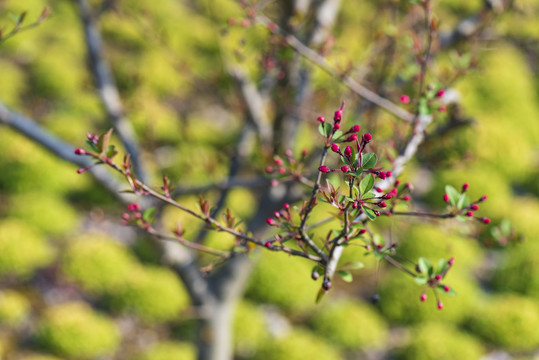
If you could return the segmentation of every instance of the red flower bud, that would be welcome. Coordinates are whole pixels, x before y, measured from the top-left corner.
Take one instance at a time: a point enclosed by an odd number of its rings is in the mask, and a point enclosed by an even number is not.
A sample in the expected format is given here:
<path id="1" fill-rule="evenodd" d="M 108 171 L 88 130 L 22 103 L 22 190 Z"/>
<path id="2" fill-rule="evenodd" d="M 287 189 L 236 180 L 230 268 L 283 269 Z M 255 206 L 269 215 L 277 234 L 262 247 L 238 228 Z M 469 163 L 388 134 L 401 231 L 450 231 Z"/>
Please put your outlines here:
<path id="1" fill-rule="evenodd" d="M 463 184 L 462 188 L 462 192 L 466 192 L 469 187 L 469 185 L 470 184 L 467 183 Z"/>
<path id="2" fill-rule="evenodd" d="M 274 211 L 274 217 L 278 219 L 279 219 L 281 215 L 280 214 L 280 213 L 276 211 L 275 213 Z"/>
<path id="3" fill-rule="evenodd" d="M 334 143 L 334 144 L 331 145 L 331 150 L 337 153 L 340 153 L 340 149 L 338 145 Z"/>
<path id="4" fill-rule="evenodd" d="M 435 276 L 435 278 L 438 282 L 439 281 L 442 279 L 442 276 L 438 274 L 438 275 Z"/>
<path id="5" fill-rule="evenodd" d="M 333 127 L 334 132 L 335 131 L 340 129 L 340 125 L 339 123 L 335 123 Z"/>
<path id="6" fill-rule="evenodd" d="M 437 308 L 440 310 L 444 309 L 443 308 L 443 303 L 440 301 L 438 301 Z"/>
<path id="7" fill-rule="evenodd" d="M 341 171 L 345 173 L 349 172 L 350 171 L 348 167 L 348 166 L 345 165 L 341 167 Z"/>
<path id="8" fill-rule="evenodd" d="M 357 140 L 358 136 L 357 134 L 353 134 L 349 136 L 345 141 L 346 142 L 354 141 Z"/>
<path id="9" fill-rule="evenodd" d="M 140 209 L 140 208 L 139 204 L 136 203 L 132 203 L 127 206 L 128 210 L 133 212 L 135 211 L 139 211 Z"/>
<path id="10" fill-rule="evenodd" d="M 375 190 L 380 193 L 384 192 L 383 191 L 383 189 L 379 187 L 376 187 Z"/>
<path id="11" fill-rule="evenodd" d="M 381 172 L 381 171 L 377 174 L 380 179 L 384 180 L 386 177 L 386 176 L 385 172 Z"/>
<path id="12" fill-rule="evenodd" d="M 288 210 L 290 207 L 288 203 L 286 203 L 283 205 L 284 209 Z"/>
<path id="13" fill-rule="evenodd" d="M 447 109 L 446 106 L 440 106 L 438 109 L 438 111 L 444 113 L 442 112 L 446 112 Z"/>
<path id="14" fill-rule="evenodd" d="M 422 293 L 420 297 L 420 299 L 423 303 L 424 302 L 427 300 L 427 296 L 426 293 Z"/>
<path id="15" fill-rule="evenodd" d="M 491 221 L 492 220 L 486 217 L 484 217 L 480 220 L 485 224 L 489 224 Z"/>
<path id="16" fill-rule="evenodd" d="M 273 179 L 272 181 L 271 179 L 270 186 L 273 187 L 274 187 L 278 185 L 279 183 L 279 181 L 275 179 Z"/>
<path id="17" fill-rule="evenodd" d="M 324 123 L 325 122 L 325 118 L 321 116 L 317 118 L 317 121 L 321 122 L 319 123 Z"/>
<path id="18" fill-rule="evenodd" d="M 334 114 L 334 121 L 337 123 L 341 121 L 342 120 L 342 116 L 344 105 L 344 101 L 341 105 L 341 106 Z"/>
<path id="19" fill-rule="evenodd" d="M 363 135 L 363 141 L 365 141 L 367 143 L 371 141 L 372 139 L 372 135 L 369 133 L 367 133 Z"/>
<path id="20" fill-rule="evenodd" d="M 86 155 L 87 153 L 84 149 L 78 148 L 76 149 L 75 149 L 74 153 L 77 155 Z"/>
<path id="21" fill-rule="evenodd" d="M 410 97 L 407 95 L 401 95 L 400 98 L 400 102 L 404 104 L 406 104 L 410 103 Z"/>
<path id="22" fill-rule="evenodd" d="M 412 198 L 408 195 L 407 195 L 403 197 L 403 198 L 404 201 L 408 201 Z"/>
<path id="23" fill-rule="evenodd" d="M 363 228 L 364 229 L 360 229 L 359 232 L 360 235 L 364 234 L 368 231 L 367 230 Z"/>
<path id="24" fill-rule="evenodd" d="M 449 201 L 449 196 L 446 192 L 443 197 L 444 202 L 448 203 Z"/>
<path id="25" fill-rule="evenodd" d="M 444 89 L 440 89 L 442 90 L 439 90 L 436 94 L 437 97 L 441 97 L 445 94 L 445 90 Z"/>
<path id="26" fill-rule="evenodd" d="M 274 169 L 273 167 L 269 166 L 268 165 L 265 169 L 266 172 L 269 173 L 273 173 Z"/>
<path id="27" fill-rule="evenodd" d="M 453 265 L 455 261 L 455 258 L 453 257 L 449 259 L 448 262 L 449 265 Z"/>
<path id="28" fill-rule="evenodd" d="M 446 285 L 444 287 L 444 291 L 447 292 L 451 291 L 450 290 L 450 287 Z"/>
<path id="29" fill-rule="evenodd" d="M 286 169 L 282 167 L 278 169 L 279 174 L 281 174 L 281 175 L 285 173 L 286 171 Z"/>
<path id="30" fill-rule="evenodd" d="M 321 166 L 317 169 L 320 171 L 324 173 L 328 173 L 331 172 L 331 168 L 330 170 L 327 166 Z"/>
<path id="31" fill-rule="evenodd" d="M 264 245 L 266 248 L 270 248 L 271 246 L 271 242 L 268 241 L 264 243 Z"/>
<path id="32" fill-rule="evenodd" d="M 487 196 L 485 195 L 481 197 L 480 201 L 483 202 L 487 200 Z"/>
<path id="33" fill-rule="evenodd" d="M 274 219 L 270 218 L 269 217 L 266 221 L 268 225 L 272 226 L 276 226 L 276 221 Z"/>
<path id="34" fill-rule="evenodd" d="M 87 168 L 80 168 L 77 170 L 77 174 L 81 174 L 87 170 L 89 169 Z"/>
<path id="35" fill-rule="evenodd" d="M 386 203 L 382 201 L 383 202 L 378 203 L 378 206 L 383 208 L 387 207 L 387 204 Z"/>
<path id="36" fill-rule="evenodd" d="M 471 209 L 475 211 L 479 210 L 479 206 L 477 204 L 473 204 L 471 207 Z"/>
<path id="37" fill-rule="evenodd" d="M 360 131 L 360 126 L 358 125 L 354 125 L 350 130 L 350 132 L 355 133 Z"/>
<path id="38" fill-rule="evenodd" d="M 387 177 L 391 177 L 392 175 L 392 171 L 387 171 L 386 174 Z"/>
<path id="39" fill-rule="evenodd" d="M 277 157 L 275 157 L 274 160 L 275 164 L 281 166 L 283 164 L 283 160 L 281 158 Z"/>
<path id="40" fill-rule="evenodd" d="M 466 214 L 466 216 L 471 217 L 475 216 L 473 215 L 475 214 L 471 211 L 468 211 Z"/>
<path id="41" fill-rule="evenodd" d="M 347 146 L 344 151 L 344 155 L 347 157 L 350 157 L 352 152 L 352 150 L 350 146 Z"/>

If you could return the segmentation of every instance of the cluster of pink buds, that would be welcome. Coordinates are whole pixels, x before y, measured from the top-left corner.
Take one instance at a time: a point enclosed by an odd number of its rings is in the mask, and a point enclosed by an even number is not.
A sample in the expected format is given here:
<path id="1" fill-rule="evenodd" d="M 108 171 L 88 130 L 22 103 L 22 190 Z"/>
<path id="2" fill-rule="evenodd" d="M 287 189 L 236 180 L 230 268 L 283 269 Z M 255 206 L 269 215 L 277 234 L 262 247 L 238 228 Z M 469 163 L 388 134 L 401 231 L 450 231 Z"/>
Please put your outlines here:
<path id="1" fill-rule="evenodd" d="M 476 219 L 478 221 L 484 224 L 490 224 L 491 219 L 484 217 L 476 217 L 474 212 L 480 209 L 479 203 L 483 202 L 487 200 L 487 196 L 485 195 L 481 197 L 477 200 L 463 207 L 459 207 L 458 204 L 459 203 L 456 199 L 456 196 L 459 196 L 458 200 L 464 197 L 468 198 L 465 194 L 469 188 L 469 183 L 464 183 L 461 188 L 460 194 L 455 194 L 455 190 L 449 186 L 445 189 L 453 191 L 453 198 L 448 192 L 444 193 L 443 198 L 444 202 L 455 208 L 453 215 L 463 214 L 467 217 Z"/>
<path id="2" fill-rule="evenodd" d="M 299 158 L 295 158 L 291 150 L 285 150 L 285 157 L 275 156 L 273 158 L 273 165 L 269 165 L 265 168 L 265 172 L 269 174 L 276 174 L 278 178 L 271 180 L 271 186 L 277 186 L 280 181 L 286 181 L 294 179 L 300 179 L 306 157 L 308 153 L 306 149 L 303 149 Z"/>
<path id="3" fill-rule="evenodd" d="M 274 212 L 273 217 L 268 218 L 266 219 L 266 223 L 271 226 L 280 227 L 282 227 L 283 223 L 287 223 L 291 221 L 292 217 L 290 211 L 290 205 L 287 203 L 285 203 L 282 209 L 278 211 Z"/>
<path id="4" fill-rule="evenodd" d="M 434 290 L 437 288 L 444 291 L 446 293 L 450 293 L 452 290 L 448 285 L 442 284 L 442 280 L 446 275 L 453 265 L 455 261 L 454 257 L 451 257 L 443 266 L 441 272 L 435 275 L 430 277 L 427 281 L 425 290 L 421 293 L 420 297 L 420 301 L 424 303 L 427 299 L 427 295 L 426 292 L 429 288 Z M 434 291 L 435 296 L 437 301 L 437 309 L 442 310 L 443 308 L 443 304 L 441 300 L 440 300 L 436 291 Z"/>
<path id="5" fill-rule="evenodd" d="M 427 103 L 431 104 L 433 102 L 438 105 L 437 110 L 441 112 L 446 112 L 446 106 L 440 100 L 444 95 L 446 91 L 442 88 L 435 90 L 435 87 L 433 85 L 429 85 L 428 90 L 426 94 Z M 410 96 L 406 94 L 401 94 L 398 100 L 403 104 L 410 104 L 411 100 Z"/>
<path id="6" fill-rule="evenodd" d="M 122 220 L 122 225 L 128 225 L 134 221 L 136 221 L 142 218 L 142 214 L 141 212 L 140 205 L 137 203 L 132 203 L 127 206 L 127 210 L 130 212 L 125 212 L 121 214 Z"/>

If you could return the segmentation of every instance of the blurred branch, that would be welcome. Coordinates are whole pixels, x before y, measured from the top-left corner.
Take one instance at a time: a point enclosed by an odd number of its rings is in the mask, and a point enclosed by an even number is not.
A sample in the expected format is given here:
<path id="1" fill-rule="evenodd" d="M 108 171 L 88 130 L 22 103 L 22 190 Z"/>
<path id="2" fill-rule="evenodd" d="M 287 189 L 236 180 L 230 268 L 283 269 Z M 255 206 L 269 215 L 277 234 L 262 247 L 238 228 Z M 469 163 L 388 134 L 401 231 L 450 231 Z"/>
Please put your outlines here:
<path id="1" fill-rule="evenodd" d="M 324 57 L 304 44 L 294 36 L 289 34 L 272 22 L 266 17 L 262 16 L 258 16 L 256 20 L 265 25 L 274 33 L 283 36 L 291 47 L 293 47 L 296 51 L 319 67 L 333 77 L 343 82 L 348 88 L 361 97 L 370 102 L 378 106 L 406 122 L 412 122 L 416 116 L 401 108 L 397 105 L 373 92 L 357 82 L 349 76 L 340 74 Z"/>
<path id="2" fill-rule="evenodd" d="M 78 156 L 74 154 L 75 148 L 71 145 L 58 138 L 39 125 L 38 123 L 22 114 L 11 111 L 0 102 L 0 123 L 10 127 L 31 140 L 42 146 L 53 154 L 66 161 L 75 164 L 80 167 L 89 167 L 92 163 L 89 159 Z M 124 188 L 121 183 L 114 178 L 110 176 L 109 172 L 102 168 L 94 167 L 88 170 L 96 180 L 106 189 L 120 200 L 126 204 L 133 197 L 119 192 Z"/>
<path id="3" fill-rule="evenodd" d="M 139 147 L 137 142 L 135 133 L 129 121 L 125 116 L 118 89 L 117 88 L 109 66 L 105 59 L 101 37 L 91 13 L 87 0 L 77 0 L 81 18 L 83 24 L 90 67 L 95 80 L 98 92 L 103 105 L 115 129 L 118 136 L 130 155 L 134 166 L 137 173 L 141 179 L 145 179 L 146 176 L 140 155 Z"/>
<path id="4" fill-rule="evenodd" d="M 22 27 L 22 25 L 26 17 L 27 12 L 22 12 L 18 17 L 17 21 L 14 27 L 7 34 L 3 34 L 3 32 L 0 28 L 0 44 L 5 41 L 17 34 L 23 31 L 31 29 L 39 25 L 50 15 L 51 11 L 50 7 L 45 7 L 42 11 L 39 18 L 33 23 Z"/>

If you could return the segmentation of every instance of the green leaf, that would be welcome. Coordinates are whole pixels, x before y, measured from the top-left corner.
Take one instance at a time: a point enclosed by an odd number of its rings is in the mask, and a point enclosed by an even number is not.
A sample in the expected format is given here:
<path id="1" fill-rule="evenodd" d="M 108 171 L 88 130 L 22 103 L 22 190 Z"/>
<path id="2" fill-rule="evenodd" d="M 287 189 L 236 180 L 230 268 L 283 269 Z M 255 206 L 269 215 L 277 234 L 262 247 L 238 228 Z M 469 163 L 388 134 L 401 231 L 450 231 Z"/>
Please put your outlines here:
<path id="1" fill-rule="evenodd" d="M 100 153 L 104 151 L 109 148 L 109 143 L 113 130 L 111 127 L 108 132 L 99 137 L 97 148 Z"/>
<path id="2" fill-rule="evenodd" d="M 469 199 L 467 195 L 465 194 L 461 194 L 457 203 L 457 208 L 460 209 L 464 208 L 464 207 L 468 206 L 469 202 Z"/>
<path id="3" fill-rule="evenodd" d="M 344 270 L 340 270 L 337 272 L 340 277 L 346 282 L 352 282 L 353 280 L 352 274 L 348 271 Z"/>
<path id="4" fill-rule="evenodd" d="M 368 174 L 361 180 L 360 185 L 360 193 L 363 194 L 364 194 L 368 192 L 373 188 L 374 184 L 374 177 L 372 174 Z"/>
<path id="5" fill-rule="evenodd" d="M 377 158 L 375 154 L 373 153 L 364 153 L 366 154 L 362 154 L 362 169 L 369 169 L 375 166 L 377 162 Z"/>
<path id="6" fill-rule="evenodd" d="M 447 260 L 443 259 L 440 259 L 438 262 L 436 269 L 436 274 L 438 274 L 440 275 L 446 271 L 446 270 L 449 266 Z"/>
<path id="7" fill-rule="evenodd" d="M 359 189 L 355 184 L 353 187 L 353 197 L 355 198 L 359 197 L 360 194 Z"/>
<path id="8" fill-rule="evenodd" d="M 338 130 L 336 131 L 335 132 L 332 138 L 333 140 L 337 140 L 343 135 L 342 131 Z"/>
<path id="9" fill-rule="evenodd" d="M 318 130 L 321 135 L 327 138 L 331 133 L 332 129 L 332 125 L 326 122 L 322 123 L 320 123 Z"/>
<path id="10" fill-rule="evenodd" d="M 324 295 L 325 295 L 326 291 L 321 287 L 318 292 L 316 297 L 315 302 L 317 305 L 321 300 Z"/>
<path id="11" fill-rule="evenodd" d="M 458 202 L 460 195 L 460 194 L 455 188 L 450 185 L 446 185 L 445 188 L 445 190 L 449 197 L 450 203 L 452 206 L 456 206 L 456 205 Z"/>
<path id="12" fill-rule="evenodd" d="M 372 192 L 370 191 L 368 192 L 361 197 L 363 199 L 361 200 L 366 200 L 374 198 L 376 195 Z"/>
<path id="13" fill-rule="evenodd" d="M 426 98 L 425 97 L 421 97 L 419 101 L 418 108 L 419 114 L 422 115 L 429 115 L 431 114 L 431 110 L 428 104 L 428 102 Z"/>
<path id="14" fill-rule="evenodd" d="M 422 257 L 418 259 L 418 265 L 421 272 L 424 276 L 428 276 L 429 278 L 432 276 L 433 272 L 433 267 L 429 260 L 425 258 Z"/>
<path id="15" fill-rule="evenodd" d="M 354 262 L 348 262 L 343 265 L 343 269 L 354 270 L 360 269 L 364 267 L 364 264 L 361 262 L 356 261 Z"/>
<path id="16" fill-rule="evenodd" d="M 146 209 L 143 214 L 143 220 L 149 222 L 153 221 L 153 218 L 156 212 L 156 208 L 152 207 L 147 209 Z"/>
<path id="17" fill-rule="evenodd" d="M 427 278 L 420 276 L 416 276 L 414 279 L 417 284 L 419 285 L 423 285 L 427 284 L 428 281 Z"/>
<path id="18" fill-rule="evenodd" d="M 375 215 L 374 211 L 369 208 L 362 206 L 362 209 L 363 211 L 369 219 L 369 220 L 374 221 L 376 219 L 376 215 Z"/>

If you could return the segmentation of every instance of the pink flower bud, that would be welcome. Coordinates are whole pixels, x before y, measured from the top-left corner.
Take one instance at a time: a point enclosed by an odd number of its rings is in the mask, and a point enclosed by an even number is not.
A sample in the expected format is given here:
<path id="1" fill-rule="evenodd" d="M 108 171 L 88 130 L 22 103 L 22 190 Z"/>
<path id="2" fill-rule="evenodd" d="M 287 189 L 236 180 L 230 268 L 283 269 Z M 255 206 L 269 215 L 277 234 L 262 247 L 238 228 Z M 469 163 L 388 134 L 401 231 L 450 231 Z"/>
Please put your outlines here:
<path id="1" fill-rule="evenodd" d="M 133 212 L 135 211 L 139 211 L 140 209 L 140 207 L 138 203 L 132 203 L 127 206 L 128 210 Z"/>
<path id="2" fill-rule="evenodd" d="M 486 217 L 484 217 L 480 220 L 485 224 L 489 224 L 491 221 L 492 220 Z"/>
<path id="3" fill-rule="evenodd" d="M 87 168 L 80 168 L 77 170 L 77 174 L 81 174 L 87 170 L 89 169 Z"/>
<path id="4" fill-rule="evenodd" d="M 130 215 L 126 213 L 122 213 L 121 218 L 122 216 L 122 219 L 127 221 L 128 220 L 130 219 Z"/>
<path id="5" fill-rule="evenodd" d="M 408 201 L 412 198 L 408 195 L 407 195 L 403 197 L 403 198 L 404 201 Z"/>
<path id="6" fill-rule="evenodd" d="M 372 135 L 369 133 L 367 133 L 363 135 L 363 141 L 367 143 L 371 141 L 372 139 Z"/>
<path id="7" fill-rule="evenodd" d="M 340 129 L 340 125 L 339 123 L 335 123 L 333 127 L 334 132 L 335 131 Z"/>
<path id="8" fill-rule="evenodd" d="M 446 285 L 444 287 L 444 291 L 447 292 L 451 291 L 450 290 L 450 287 Z"/>
<path id="9" fill-rule="evenodd" d="M 440 89 L 442 90 L 439 90 L 436 94 L 437 97 L 441 97 L 445 94 L 445 90 L 444 89 Z"/>
<path id="10" fill-rule="evenodd" d="M 390 199 L 394 196 L 392 194 L 388 193 L 384 195 L 381 197 L 384 199 Z"/>
<path id="11" fill-rule="evenodd" d="M 270 185 L 272 187 L 274 187 L 278 185 L 279 183 L 280 182 L 276 179 L 272 179 L 274 180 L 271 180 Z"/>
<path id="12" fill-rule="evenodd" d="M 444 309 L 443 308 L 443 303 L 440 301 L 438 301 L 437 308 L 440 310 Z"/>
<path id="13" fill-rule="evenodd" d="M 320 171 L 324 173 L 328 173 L 332 171 L 326 166 L 321 166 L 317 169 Z"/>
<path id="14" fill-rule="evenodd" d="M 75 149 L 74 153 L 77 155 L 86 155 L 87 153 L 84 149 L 78 148 L 76 149 Z"/>
<path id="15" fill-rule="evenodd" d="M 271 243 L 272 242 L 268 241 L 264 243 L 264 245 L 266 248 L 270 248 L 271 247 Z"/>
<path id="16" fill-rule="evenodd" d="M 468 211 L 466 214 L 466 216 L 471 217 L 475 216 L 473 215 L 475 214 L 471 211 Z"/>
<path id="17" fill-rule="evenodd" d="M 357 140 L 358 136 L 357 134 L 353 134 L 349 136 L 345 141 L 348 142 Z"/>
<path id="18" fill-rule="evenodd" d="M 274 168 L 270 166 L 267 166 L 265 169 L 266 172 L 268 173 L 272 173 L 274 172 Z"/>
<path id="19" fill-rule="evenodd" d="M 470 184 L 467 183 L 463 184 L 462 188 L 462 192 L 466 192 L 469 187 L 469 185 Z"/>
<path id="20" fill-rule="evenodd" d="M 364 234 L 368 231 L 367 230 L 363 228 L 364 229 L 360 229 L 359 232 L 360 235 Z"/>
<path id="21" fill-rule="evenodd" d="M 453 265 L 455 261 L 455 258 L 453 257 L 449 259 L 448 262 L 449 265 Z"/>
<path id="22" fill-rule="evenodd" d="M 471 209 L 475 211 L 479 210 L 479 206 L 477 204 L 473 204 L 471 207 Z"/>
<path id="23" fill-rule="evenodd" d="M 338 145 L 334 143 L 334 144 L 331 145 L 331 150 L 337 153 L 340 153 L 340 149 Z"/>
<path id="24" fill-rule="evenodd" d="M 382 201 L 383 202 L 378 203 L 378 206 L 383 208 L 387 207 L 387 204 L 386 203 Z"/>
<path id="25" fill-rule="evenodd" d="M 275 220 L 271 218 L 267 218 L 266 223 L 271 226 L 276 226 L 276 222 Z"/>
<path id="26" fill-rule="evenodd" d="M 278 219 L 279 219 L 281 215 L 280 214 L 280 213 L 276 211 L 275 213 L 274 211 L 274 217 Z"/>
<path id="27" fill-rule="evenodd" d="M 380 193 L 384 192 L 383 191 L 383 189 L 379 187 L 376 187 L 375 190 Z"/>
<path id="28" fill-rule="evenodd" d="M 406 104 L 410 103 L 410 97 L 407 95 L 401 95 L 400 98 L 400 102 L 404 104 Z"/>
<path id="29" fill-rule="evenodd" d="M 344 155 L 347 157 L 350 157 L 352 152 L 352 150 L 350 146 L 347 146 L 344 151 Z"/>
<path id="30" fill-rule="evenodd" d="M 341 167 L 341 171 L 344 173 L 346 173 L 350 171 L 348 167 L 348 166 L 345 165 Z"/>
<path id="31" fill-rule="evenodd" d="M 321 116 L 317 118 L 317 121 L 321 122 L 319 123 L 324 123 L 325 122 L 325 118 Z"/>
<path id="32" fill-rule="evenodd" d="M 382 244 L 378 244 L 375 246 L 379 249 L 380 249 L 384 246 Z"/>
<path id="33" fill-rule="evenodd" d="M 394 184 L 395 187 L 399 186 L 401 182 L 400 180 L 396 180 Z"/>
<path id="34" fill-rule="evenodd" d="M 350 130 L 350 132 L 355 133 L 360 131 L 360 125 L 354 125 Z"/>
<path id="35" fill-rule="evenodd" d="M 422 293 L 420 297 L 420 299 L 423 303 L 424 302 L 427 300 L 427 296 L 426 293 Z"/>
<path id="36" fill-rule="evenodd" d="M 277 157 L 275 157 L 274 160 L 275 164 L 281 166 L 283 164 L 283 160 L 281 158 Z"/>
<path id="37" fill-rule="evenodd" d="M 380 216 L 380 212 L 378 211 L 374 211 L 374 212 L 376 216 Z"/>
<path id="38" fill-rule="evenodd" d="M 480 201 L 483 202 L 487 200 L 487 196 L 485 195 L 481 197 Z"/>
<path id="39" fill-rule="evenodd" d="M 393 188 L 390 192 L 391 195 L 393 196 L 397 196 L 398 192 L 398 189 L 397 188 Z M 387 173 L 386 174 L 388 177 Z"/>
<path id="40" fill-rule="evenodd" d="M 444 202 L 448 203 L 449 201 L 449 196 L 446 192 L 443 197 Z"/>
<path id="41" fill-rule="evenodd" d="M 438 275 L 435 276 L 435 278 L 438 282 L 439 281 L 442 279 L 442 276 L 438 274 Z"/>
<path id="42" fill-rule="evenodd" d="M 278 169 L 279 174 L 281 174 L 281 175 L 285 173 L 286 173 L 286 169 L 282 167 Z"/>
<path id="43" fill-rule="evenodd" d="M 334 121 L 337 123 L 341 121 L 342 120 L 342 116 L 344 105 L 344 101 L 341 105 L 341 106 L 334 114 Z"/>
<path id="44" fill-rule="evenodd" d="M 289 210 L 290 206 L 288 203 L 286 203 L 283 205 L 284 209 Z"/>
<path id="45" fill-rule="evenodd" d="M 384 180 L 386 177 L 386 176 L 385 172 L 380 171 L 378 174 L 377 174 L 380 179 Z"/>

